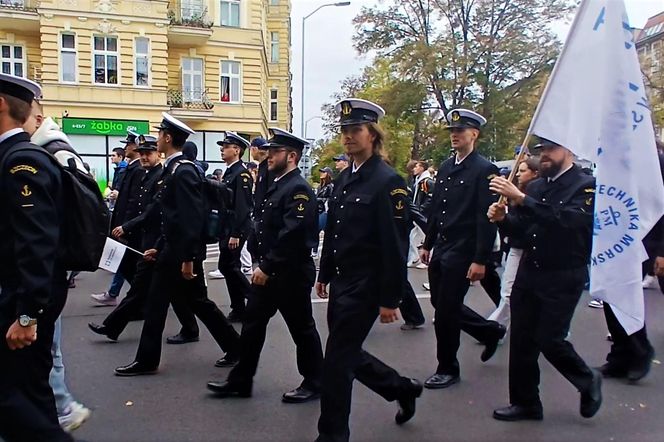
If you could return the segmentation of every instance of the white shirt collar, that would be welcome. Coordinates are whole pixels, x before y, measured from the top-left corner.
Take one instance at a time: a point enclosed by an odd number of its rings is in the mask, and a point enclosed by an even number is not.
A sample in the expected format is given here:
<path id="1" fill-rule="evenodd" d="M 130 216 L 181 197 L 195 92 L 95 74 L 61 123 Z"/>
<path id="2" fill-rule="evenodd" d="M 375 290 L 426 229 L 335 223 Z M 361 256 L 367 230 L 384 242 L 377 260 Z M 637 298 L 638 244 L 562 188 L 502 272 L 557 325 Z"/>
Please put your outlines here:
<path id="1" fill-rule="evenodd" d="M 455 165 L 458 165 L 462 163 L 472 152 L 472 151 L 467 154 L 467 155 L 460 159 L 458 153 L 455 156 Z"/>
<path id="2" fill-rule="evenodd" d="M 359 164 L 359 165 L 354 162 L 353 161 L 352 168 L 352 173 L 356 173 L 362 166 L 366 161 L 365 159 L 365 161 Z"/>
<path id="3" fill-rule="evenodd" d="M 549 178 L 549 182 L 554 182 L 561 176 L 566 172 L 570 170 L 573 166 L 573 164 L 561 171 L 554 177 L 553 178 Z"/>
<path id="4" fill-rule="evenodd" d="M 140 158 L 136 158 L 136 159 L 130 161 L 129 165 L 130 165 L 136 162 L 136 161 L 140 161 Z"/>
<path id="5" fill-rule="evenodd" d="M 166 160 L 164 164 L 164 167 L 168 167 L 168 166 L 172 160 L 178 157 L 183 155 L 184 154 L 180 151 L 178 151 L 173 154 L 169 156 Z"/>
<path id="6" fill-rule="evenodd" d="M 234 163 L 227 164 L 227 168 L 233 167 L 232 166 L 240 161 L 239 159 L 233 162 Z"/>
<path id="7" fill-rule="evenodd" d="M 23 128 L 13 128 L 15 129 L 11 129 L 0 135 L 0 143 L 3 142 L 9 138 L 19 133 L 24 132 Z"/>

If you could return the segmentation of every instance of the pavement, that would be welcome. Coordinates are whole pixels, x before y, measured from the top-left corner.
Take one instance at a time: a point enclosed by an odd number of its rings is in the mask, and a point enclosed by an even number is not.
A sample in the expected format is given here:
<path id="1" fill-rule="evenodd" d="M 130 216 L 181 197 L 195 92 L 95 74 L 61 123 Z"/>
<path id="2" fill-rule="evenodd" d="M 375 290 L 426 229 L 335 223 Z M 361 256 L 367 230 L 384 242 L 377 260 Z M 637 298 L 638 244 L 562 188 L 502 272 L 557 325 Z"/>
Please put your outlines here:
<path id="1" fill-rule="evenodd" d="M 229 369 L 214 368 L 213 364 L 222 354 L 201 323 L 201 342 L 179 346 L 165 345 L 159 374 L 152 376 L 121 378 L 113 375 L 113 368 L 133 361 L 142 323 L 133 321 L 115 344 L 87 330 L 88 321 L 100 322 L 112 309 L 93 306 L 88 294 L 107 289 L 112 275 L 101 270 L 78 276 L 76 289 L 71 289 L 63 320 L 63 350 L 69 387 L 75 398 L 93 410 L 93 416 L 74 435 L 82 440 L 99 442 L 270 441 L 312 442 L 317 434 L 318 402 L 295 405 L 281 403 L 282 393 L 298 386 L 301 380 L 296 367 L 294 346 L 282 318 L 277 314 L 270 324 L 254 386 L 253 397 L 249 399 L 215 399 L 205 388 L 206 381 L 226 378 Z M 512 441 L 570 441 L 643 442 L 664 440 L 663 396 L 664 369 L 656 357 L 651 374 L 636 386 L 621 380 L 604 380 L 604 405 L 595 419 L 583 419 L 579 414 L 579 394 L 544 358 L 540 358 L 542 395 L 545 421 L 510 423 L 495 421 L 491 416 L 492 410 L 508 403 L 508 343 L 504 344 L 490 362 L 480 363 L 480 353 L 484 348 L 462 333 L 459 357 L 463 381 L 445 390 L 425 390 L 417 405 L 417 415 L 401 428 L 394 423 L 396 403 L 388 403 L 360 384 L 354 383 L 351 423 L 351 441 L 484 441 L 489 442 Z M 410 269 L 409 276 L 428 320 L 423 329 L 406 332 L 399 330 L 401 322 L 388 325 L 376 324 L 365 343 L 365 348 L 405 375 L 423 380 L 435 371 L 435 337 L 432 324 L 433 310 L 421 285 L 426 279 L 426 270 Z M 586 307 L 589 297 L 584 293 L 573 322 L 570 341 L 591 366 L 602 365 L 610 344 L 602 311 Z M 664 296 L 657 290 L 646 290 L 647 321 L 650 338 L 656 350 L 664 351 Z M 470 290 L 465 302 L 487 316 L 494 306 L 478 284 Z M 227 314 L 229 301 L 224 280 L 210 280 L 209 295 Z M 327 305 L 312 294 L 314 315 L 323 341 L 328 337 L 325 316 Z M 178 322 L 170 312 L 164 337 L 178 332 Z M 213 257 L 205 265 L 208 272 L 216 267 Z"/>

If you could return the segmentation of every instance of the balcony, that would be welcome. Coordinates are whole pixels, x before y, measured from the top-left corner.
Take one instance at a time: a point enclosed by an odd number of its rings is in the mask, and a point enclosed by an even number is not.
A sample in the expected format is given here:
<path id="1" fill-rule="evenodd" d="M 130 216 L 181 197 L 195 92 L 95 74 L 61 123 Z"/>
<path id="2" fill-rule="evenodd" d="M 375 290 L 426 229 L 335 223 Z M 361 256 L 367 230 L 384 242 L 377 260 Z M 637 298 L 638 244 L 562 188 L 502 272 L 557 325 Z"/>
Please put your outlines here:
<path id="1" fill-rule="evenodd" d="M 194 120 L 205 119 L 214 115 L 213 111 L 214 105 L 208 97 L 207 90 L 191 90 L 169 89 L 167 93 L 167 103 L 173 116 L 187 120 Z"/>
<path id="2" fill-rule="evenodd" d="M 39 15 L 37 11 L 39 4 L 39 0 L 0 0 L 0 28 L 4 31 L 38 31 L 40 23 Z"/>
<path id="3" fill-rule="evenodd" d="M 169 3 L 168 16 L 170 23 L 168 38 L 169 44 L 188 47 L 204 45 L 212 35 L 212 31 L 213 21 L 209 18 L 207 8 L 203 2 L 194 0 L 174 0 Z"/>

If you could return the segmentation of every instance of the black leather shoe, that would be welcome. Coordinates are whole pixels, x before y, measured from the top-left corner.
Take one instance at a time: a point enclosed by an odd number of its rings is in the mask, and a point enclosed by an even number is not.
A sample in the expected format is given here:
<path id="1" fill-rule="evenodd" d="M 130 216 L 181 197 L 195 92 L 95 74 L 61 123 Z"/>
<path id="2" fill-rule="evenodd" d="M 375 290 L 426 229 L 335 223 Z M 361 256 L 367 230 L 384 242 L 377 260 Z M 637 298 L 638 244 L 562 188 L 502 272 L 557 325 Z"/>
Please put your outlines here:
<path id="1" fill-rule="evenodd" d="M 88 323 L 88 326 L 91 331 L 95 333 L 100 335 L 105 336 L 109 339 L 114 340 L 112 341 L 117 341 L 119 335 L 115 334 L 111 334 L 106 326 L 102 325 L 100 325 L 90 322 L 92 323 Z"/>
<path id="2" fill-rule="evenodd" d="M 654 359 L 654 349 L 651 347 L 646 357 L 642 359 L 631 365 L 627 373 L 627 379 L 631 382 L 637 382 L 645 377 L 649 372 L 651 368 L 653 357 Z"/>
<path id="3" fill-rule="evenodd" d="M 320 398 L 320 392 L 311 390 L 305 387 L 301 386 L 295 389 L 288 392 L 284 393 L 282 397 L 282 401 L 286 403 L 302 403 L 314 400 Z"/>
<path id="4" fill-rule="evenodd" d="M 461 378 L 457 375 L 441 374 L 434 374 L 425 381 L 424 387 L 430 389 L 441 389 L 446 388 L 450 386 L 459 382 Z"/>
<path id="5" fill-rule="evenodd" d="M 239 312 L 236 310 L 231 310 L 227 318 L 230 322 L 237 323 L 241 323 L 243 320 L 244 316 L 244 312 Z"/>
<path id="6" fill-rule="evenodd" d="M 406 331 L 417 330 L 420 329 L 423 325 L 424 323 L 417 324 L 409 323 L 405 323 L 400 326 L 401 331 Z"/>
<path id="7" fill-rule="evenodd" d="M 595 369 L 605 378 L 625 378 L 627 375 L 627 370 L 615 366 L 609 363 L 605 363 L 605 364 Z"/>
<path id="8" fill-rule="evenodd" d="M 226 355 L 215 362 L 215 367 L 221 368 L 228 367 L 234 367 L 238 362 L 239 358 L 233 355 L 231 355 L 227 353 Z"/>
<path id="9" fill-rule="evenodd" d="M 481 355 L 481 361 L 484 362 L 488 361 L 495 353 L 498 347 L 500 340 L 505 336 L 506 332 L 506 327 L 500 324 L 498 324 L 497 332 L 495 338 L 485 343 L 485 348 Z"/>
<path id="10" fill-rule="evenodd" d="M 170 337 L 167 337 L 166 342 L 168 344 L 176 345 L 190 343 L 199 341 L 199 337 L 198 336 L 190 337 L 187 336 L 182 334 L 183 333 L 179 333 L 175 335 Z"/>
<path id="11" fill-rule="evenodd" d="M 115 375 L 120 376 L 127 377 L 132 376 L 149 375 L 156 374 L 158 370 L 158 367 L 149 367 L 145 366 L 139 362 L 134 361 L 130 364 L 125 366 L 117 367 L 115 370 Z"/>
<path id="12" fill-rule="evenodd" d="M 510 405 L 510 406 L 494 410 L 493 414 L 493 418 L 498 420 L 505 421 L 537 420 L 539 421 L 543 420 L 543 412 L 541 406 L 532 406 L 526 407 L 515 405 Z"/>
<path id="13" fill-rule="evenodd" d="M 597 413 L 601 406 L 602 402 L 602 393 L 601 388 L 602 380 L 602 376 L 599 371 L 592 369 L 593 375 L 593 379 L 589 388 L 585 391 L 581 393 L 580 408 L 580 413 L 583 418 L 591 418 Z"/>
<path id="14" fill-rule="evenodd" d="M 399 409 L 395 417 L 395 421 L 399 426 L 409 421 L 414 416 L 416 409 L 416 399 L 421 396 L 423 389 L 422 383 L 415 379 L 410 379 L 410 392 L 397 400 Z"/>
<path id="15" fill-rule="evenodd" d="M 253 387 L 230 383 L 226 381 L 212 381 L 207 383 L 207 388 L 211 391 L 215 393 L 217 397 L 223 398 L 228 397 L 235 397 L 246 398 L 251 397 L 252 393 L 252 388 Z"/>

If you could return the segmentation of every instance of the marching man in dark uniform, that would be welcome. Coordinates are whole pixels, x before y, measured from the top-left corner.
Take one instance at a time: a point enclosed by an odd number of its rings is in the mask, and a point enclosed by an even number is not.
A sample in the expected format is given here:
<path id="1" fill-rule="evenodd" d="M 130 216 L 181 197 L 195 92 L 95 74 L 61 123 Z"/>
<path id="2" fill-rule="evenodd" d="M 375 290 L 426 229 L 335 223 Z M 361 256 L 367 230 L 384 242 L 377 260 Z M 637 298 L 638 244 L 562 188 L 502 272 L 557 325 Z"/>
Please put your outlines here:
<path id="1" fill-rule="evenodd" d="M 49 442 L 74 440 L 60 428 L 52 389 L 49 384 L 49 375 L 52 365 L 51 349 L 55 323 L 65 304 L 68 287 L 66 270 L 60 261 L 58 252 L 61 241 L 60 228 L 64 213 L 61 173 L 46 154 L 21 148 L 37 146 L 30 143 L 30 135 L 21 128 L 30 115 L 32 100 L 42 94 L 40 86 L 29 80 L 0 73 L 0 213 L 0 235 L 3 239 L 0 249 L 0 438 L 8 442 L 21 441 Z"/>
<path id="2" fill-rule="evenodd" d="M 221 147 L 221 156 L 227 167 L 222 180 L 233 193 L 231 208 L 226 212 L 226 216 L 221 219 L 222 229 L 219 246 L 220 252 L 218 264 L 220 272 L 224 275 L 231 302 L 231 310 L 228 319 L 234 322 L 241 322 L 245 311 L 245 301 L 249 296 L 250 286 L 241 269 L 241 253 L 252 227 L 251 215 L 253 207 L 253 199 L 252 195 L 253 181 L 251 174 L 244 165 L 241 159 L 245 149 L 249 147 L 249 142 L 235 133 L 228 131 L 224 140 L 217 142 Z"/>
<path id="3" fill-rule="evenodd" d="M 257 261 L 258 265 L 252 276 L 252 292 L 249 298 L 243 324 L 240 342 L 240 360 L 229 374 L 227 382 L 209 382 L 207 387 L 221 397 L 234 396 L 251 397 L 252 384 L 263 345 L 269 320 L 278 311 L 282 314 L 297 348 L 297 367 L 304 380 L 299 387 L 284 394 L 282 400 L 289 403 L 302 403 L 319 397 L 321 372 L 323 360 L 320 338 L 313 318 L 310 294 L 315 281 L 315 266 L 310 253 L 317 240 L 318 227 L 317 202 L 311 187 L 301 175 L 297 166 L 307 142 L 285 131 L 274 128 L 272 139 L 260 148 L 268 150 L 268 163 L 270 172 L 275 178 L 265 195 L 264 202 L 256 220 Z"/>
<path id="4" fill-rule="evenodd" d="M 204 240 L 207 202 L 203 193 L 203 180 L 194 163 L 183 158 L 182 148 L 188 136 L 194 133 L 188 126 L 164 112 L 157 142 L 158 151 L 166 156 L 164 169 L 157 184 L 158 188 L 155 199 L 162 213 L 162 234 L 155 247 L 145 252 L 145 259 L 157 259 L 145 310 L 145 320 L 135 361 L 128 365 L 116 368 L 115 373 L 119 376 L 130 376 L 152 374 L 158 370 L 161 353 L 161 340 L 170 301 L 181 295 L 188 306 L 208 329 L 217 343 L 227 355 L 216 363 L 220 366 L 233 365 L 237 359 L 239 336 L 227 319 L 214 303 L 207 296 L 207 289 L 203 273 L 203 261 L 206 255 L 206 246 Z"/>
<path id="5" fill-rule="evenodd" d="M 540 352 L 568 380 L 580 391 L 580 414 L 587 419 L 594 416 L 602 404 L 601 373 L 588 367 L 566 338 L 574 312 L 586 283 L 592 243 L 595 180 L 573 164 L 573 153 L 554 142 L 542 138 L 533 149 L 534 153 L 540 152 L 540 177 L 528 185 L 526 195 L 513 184 L 502 177 L 494 178 L 491 183 L 492 190 L 508 198 L 516 208 L 507 215 L 505 206 L 494 203 L 488 211 L 489 220 L 497 223 L 507 236 L 516 231 L 525 235 L 526 245 L 511 293 L 512 328 L 510 342 L 509 388 L 511 405 L 494 411 L 493 418 L 507 421 L 528 420 L 542 420 L 543 414 L 538 388 L 540 379 L 538 360 Z"/>
<path id="6" fill-rule="evenodd" d="M 484 278 L 496 236 L 496 226 L 487 221 L 486 212 L 495 199 L 489 189 L 489 181 L 498 174 L 498 169 L 475 150 L 476 143 L 486 119 L 472 110 L 456 109 L 447 114 L 452 147 L 457 153 L 442 163 L 437 174 L 425 241 L 420 251 L 420 260 L 429 266 L 429 276 L 431 287 L 431 301 L 435 309 L 435 325 L 438 366 L 435 373 L 425 383 L 425 387 L 433 389 L 446 388 L 460 381 L 460 370 L 457 354 L 460 343 L 460 330 L 464 331 L 486 346 L 481 356 L 482 362 L 490 359 L 496 351 L 499 341 L 505 334 L 506 328 L 494 321 L 487 321 L 463 303 L 471 281 L 478 281 Z M 433 257 L 429 254 L 433 248 Z"/>
<path id="7" fill-rule="evenodd" d="M 139 144 L 136 150 L 139 154 L 142 168 L 142 175 L 137 197 L 138 216 L 126 221 L 112 231 L 113 236 L 119 238 L 131 233 L 133 237 L 140 240 L 138 250 L 147 250 L 154 247 L 161 234 L 161 213 L 157 204 L 151 205 L 156 192 L 157 182 L 160 178 L 163 170 L 157 150 L 157 142 L 155 137 L 140 135 Z M 140 259 L 137 264 L 136 271 L 127 295 L 103 322 L 103 326 L 89 322 L 88 327 L 95 333 L 106 336 L 112 340 L 116 340 L 130 321 L 137 317 L 142 317 L 146 298 L 152 278 L 154 266 L 154 262 Z M 180 340 L 191 342 L 198 339 L 198 326 L 192 312 L 187 308 L 176 308 L 177 304 L 176 300 L 171 300 L 174 304 L 174 310 L 183 327 L 179 335 Z"/>
<path id="8" fill-rule="evenodd" d="M 350 412 L 353 379 L 355 378 L 389 401 L 398 401 L 399 410 L 395 418 L 398 425 L 411 419 L 415 412 L 415 403 L 422 391 L 422 385 L 416 380 L 400 376 L 396 371 L 362 349 L 362 345 L 378 316 L 383 324 L 398 320 L 398 308 L 407 279 L 406 258 L 409 225 L 408 218 L 408 194 L 404 180 L 383 160 L 384 134 L 377 121 L 386 113 L 379 105 L 360 99 L 346 99 L 336 104 L 335 109 L 340 115 L 341 140 L 354 162 L 336 180 L 332 198 L 328 201 L 329 209 L 316 292 L 320 298 L 328 298 L 327 285 L 330 284 L 328 315 L 329 336 L 327 341 L 323 372 L 318 442 L 337 441 L 348 441 L 350 433 L 348 423 Z"/>
<path id="9" fill-rule="evenodd" d="M 261 149 L 267 142 L 263 137 L 256 137 L 251 141 L 250 148 L 250 153 L 253 160 L 258 162 L 257 175 L 254 190 L 253 198 L 254 200 L 252 218 L 254 222 L 254 226 L 247 240 L 247 246 L 248 250 L 252 256 L 252 260 L 256 262 L 258 253 L 257 249 L 256 230 L 255 224 L 260 218 L 263 200 L 268 189 L 272 182 L 273 175 L 269 170 L 267 158 L 267 150 Z"/>

